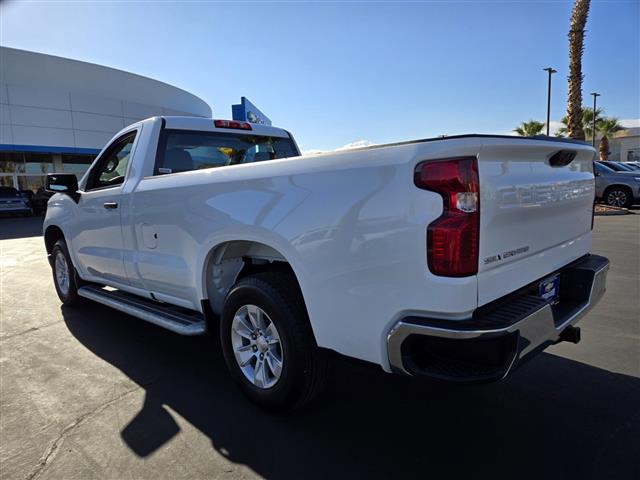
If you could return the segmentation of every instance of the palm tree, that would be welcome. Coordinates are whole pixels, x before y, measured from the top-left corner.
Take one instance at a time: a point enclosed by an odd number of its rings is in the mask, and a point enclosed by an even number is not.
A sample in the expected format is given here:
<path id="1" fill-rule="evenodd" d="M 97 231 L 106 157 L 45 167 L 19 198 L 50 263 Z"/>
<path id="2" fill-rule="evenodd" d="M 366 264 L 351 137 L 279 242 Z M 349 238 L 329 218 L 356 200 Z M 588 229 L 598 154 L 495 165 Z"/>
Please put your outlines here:
<path id="1" fill-rule="evenodd" d="M 564 125 L 558 129 L 556 133 L 556 136 L 560 137 L 564 137 L 568 136 L 569 132 L 568 123 L 568 116 L 565 115 L 561 120 L 561 123 Z"/>
<path id="2" fill-rule="evenodd" d="M 545 127 L 544 123 L 533 120 L 529 120 L 531 121 L 521 123 L 520 126 L 513 130 L 516 133 L 521 136 L 533 136 L 540 135 Z"/>
<path id="3" fill-rule="evenodd" d="M 569 66 L 568 89 L 567 121 L 569 137 L 581 140 L 585 140 L 585 133 L 583 128 L 582 115 L 582 82 L 583 78 L 582 69 L 582 59 L 585 28 L 589 10 L 590 0 L 575 0 L 570 22 L 569 41 Z"/>
<path id="4" fill-rule="evenodd" d="M 619 123 L 617 118 L 612 117 L 610 118 L 605 118 L 597 122 L 597 131 L 600 133 L 601 137 L 599 145 L 599 154 L 600 160 L 608 160 L 609 152 L 610 154 L 608 137 L 613 135 L 616 132 L 624 129 L 624 127 Z"/>
<path id="5" fill-rule="evenodd" d="M 581 113 L 582 121 L 582 128 L 585 135 L 584 139 L 592 137 L 593 121 L 593 109 L 590 107 L 582 107 L 582 115 Z M 569 134 L 568 116 L 564 116 L 561 120 L 564 126 L 558 129 L 559 136 L 565 136 Z M 598 127 L 598 123 L 602 120 L 604 111 L 600 108 L 596 108 L 596 130 Z"/>

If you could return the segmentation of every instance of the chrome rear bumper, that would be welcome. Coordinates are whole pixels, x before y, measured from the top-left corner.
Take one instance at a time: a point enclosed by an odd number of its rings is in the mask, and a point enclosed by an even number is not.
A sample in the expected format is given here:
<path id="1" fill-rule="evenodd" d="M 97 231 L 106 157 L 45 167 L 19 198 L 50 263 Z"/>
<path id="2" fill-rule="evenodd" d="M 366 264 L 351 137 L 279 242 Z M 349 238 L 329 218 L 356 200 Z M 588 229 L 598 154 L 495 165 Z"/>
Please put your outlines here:
<path id="1" fill-rule="evenodd" d="M 497 380 L 506 376 L 522 360 L 563 339 L 563 332 L 576 323 L 600 300 L 605 291 L 609 262 L 606 258 L 595 255 L 588 255 L 556 272 L 561 275 L 559 301 L 555 306 L 532 294 L 537 282 L 476 311 L 470 320 L 453 321 L 416 317 L 404 318 L 393 327 L 387 338 L 388 357 L 393 372 L 459 382 L 477 382 Z"/>

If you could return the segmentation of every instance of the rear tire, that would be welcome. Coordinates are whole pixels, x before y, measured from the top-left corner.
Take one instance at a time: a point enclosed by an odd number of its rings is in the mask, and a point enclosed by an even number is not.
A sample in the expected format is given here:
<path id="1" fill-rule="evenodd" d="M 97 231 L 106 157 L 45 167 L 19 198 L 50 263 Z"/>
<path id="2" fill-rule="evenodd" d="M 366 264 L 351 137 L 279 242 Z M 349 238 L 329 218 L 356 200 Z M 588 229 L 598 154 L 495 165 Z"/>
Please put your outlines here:
<path id="1" fill-rule="evenodd" d="M 263 408 L 274 411 L 283 411 L 298 408 L 309 402 L 321 391 L 326 379 L 327 360 L 317 346 L 311 329 L 306 310 L 297 282 L 289 273 L 267 272 L 249 276 L 239 280 L 227 295 L 223 308 L 220 325 L 220 335 L 225 361 L 232 376 L 249 399 Z"/>
<path id="2" fill-rule="evenodd" d="M 623 187 L 614 186 L 607 189 L 604 194 L 603 199 L 606 204 L 610 206 L 618 207 L 627 208 L 631 207 L 633 203 L 633 198 L 631 190 L 627 188 Z"/>
<path id="3" fill-rule="evenodd" d="M 78 288 L 76 272 L 70 257 L 66 244 L 64 240 L 58 240 L 54 245 L 51 252 L 51 263 L 54 283 L 58 296 L 63 304 L 68 306 L 78 304 L 81 300 L 77 293 Z"/>

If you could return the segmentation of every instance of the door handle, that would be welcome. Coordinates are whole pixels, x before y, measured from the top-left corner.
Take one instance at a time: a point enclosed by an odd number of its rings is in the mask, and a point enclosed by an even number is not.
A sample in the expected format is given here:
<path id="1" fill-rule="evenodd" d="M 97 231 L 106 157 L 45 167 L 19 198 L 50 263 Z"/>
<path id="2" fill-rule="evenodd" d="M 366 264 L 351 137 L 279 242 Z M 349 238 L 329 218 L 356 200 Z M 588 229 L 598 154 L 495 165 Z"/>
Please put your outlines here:
<path id="1" fill-rule="evenodd" d="M 117 209 L 118 207 L 118 203 L 116 202 L 106 202 L 102 205 L 106 209 Z"/>

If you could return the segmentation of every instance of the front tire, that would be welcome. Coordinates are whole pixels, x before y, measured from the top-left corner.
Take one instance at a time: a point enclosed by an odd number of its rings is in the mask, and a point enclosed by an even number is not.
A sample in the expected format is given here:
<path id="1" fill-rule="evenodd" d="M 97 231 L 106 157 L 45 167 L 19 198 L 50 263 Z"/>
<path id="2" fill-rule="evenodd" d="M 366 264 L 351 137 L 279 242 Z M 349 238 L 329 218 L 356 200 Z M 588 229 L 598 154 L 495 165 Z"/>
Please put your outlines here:
<path id="1" fill-rule="evenodd" d="M 51 253 L 51 263 L 54 283 L 58 296 L 63 304 L 67 306 L 77 304 L 81 299 L 77 293 L 78 288 L 75 271 L 66 244 L 64 240 L 59 240 L 55 243 Z"/>
<path id="2" fill-rule="evenodd" d="M 279 411 L 295 409 L 311 401 L 321 391 L 326 375 L 326 360 L 318 348 L 312 333 L 303 300 L 296 281 L 290 274 L 276 272 L 267 272 L 246 277 L 237 282 L 226 296 L 220 323 L 220 335 L 225 361 L 232 376 L 249 399 L 265 409 Z"/>

